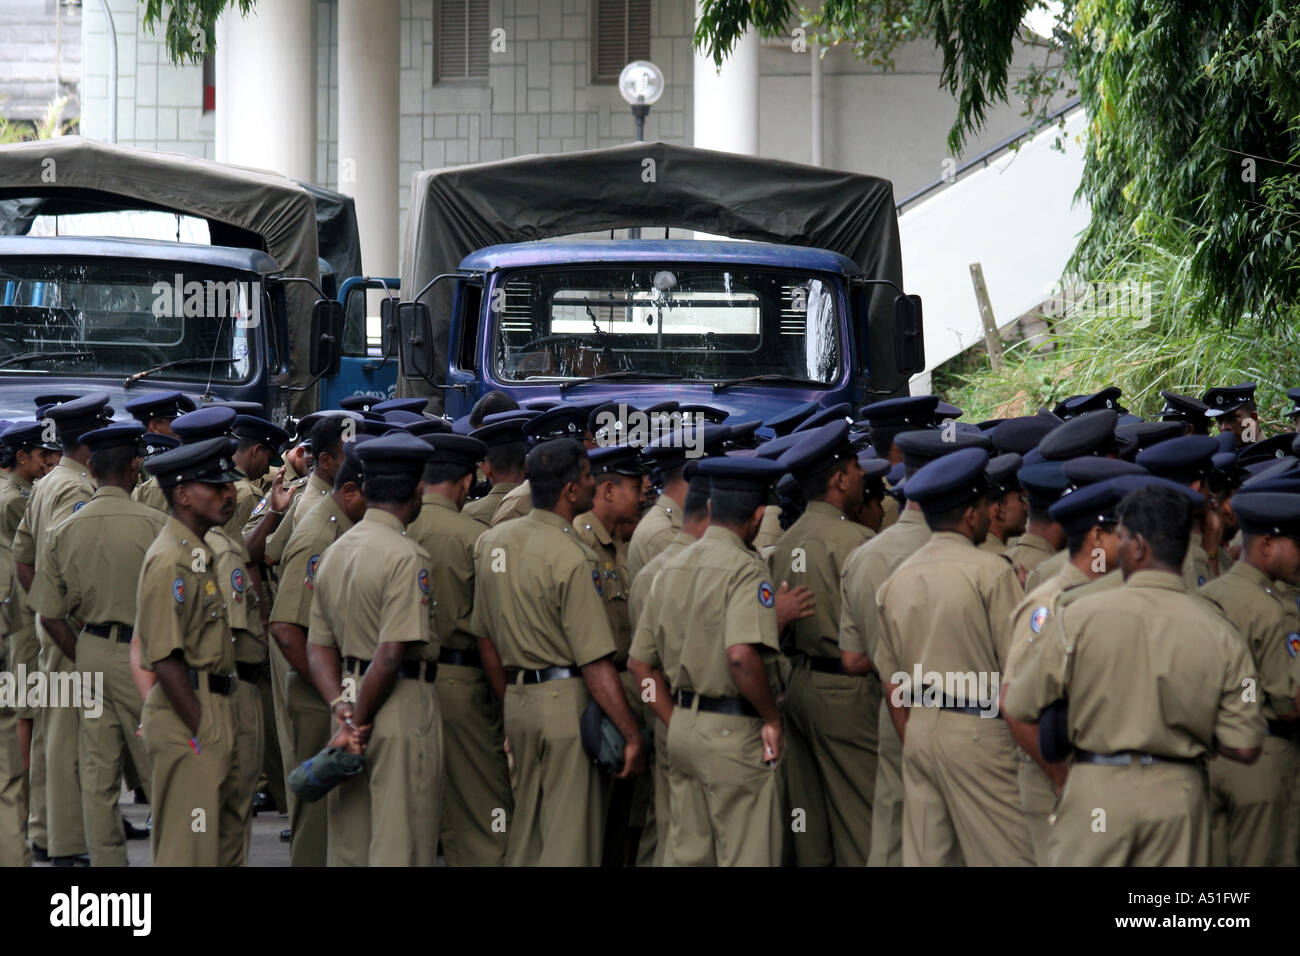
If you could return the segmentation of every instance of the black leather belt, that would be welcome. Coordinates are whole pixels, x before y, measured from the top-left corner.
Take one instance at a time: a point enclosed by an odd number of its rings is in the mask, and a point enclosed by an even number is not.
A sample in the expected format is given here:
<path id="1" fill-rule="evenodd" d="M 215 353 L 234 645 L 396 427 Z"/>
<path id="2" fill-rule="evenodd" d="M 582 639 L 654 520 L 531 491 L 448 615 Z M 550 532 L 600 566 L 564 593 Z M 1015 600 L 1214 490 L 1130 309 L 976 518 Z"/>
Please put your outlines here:
<path id="1" fill-rule="evenodd" d="M 991 708 L 985 708 L 977 706 L 957 705 L 946 701 L 938 706 L 943 710 L 970 716 L 984 716 L 992 713 Z"/>
<path id="2" fill-rule="evenodd" d="M 1102 754 L 1077 748 L 1074 753 L 1076 763 L 1082 763 L 1109 766 L 1130 766 L 1135 762 L 1142 765 L 1148 765 L 1158 763 L 1195 764 L 1199 761 L 1194 758 L 1187 758 L 1160 756 L 1133 751 L 1123 751 L 1112 754 Z"/>
<path id="3" fill-rule="evenodd" d="M 677 692 L 677 705 L 690 709 L 698 696 L 698 710 L 705 712 L 751 717 L 761 719 L 759 712 L 746 698 L 721 698 L 704 696 L 688 690 L 681 690 Z"/>
<path id="4" fill-rule="evenodd" d="M 190 686 L 197 691 L 200 685 L 200 677 L 204 678 L 208 689 L 212 692 L 224 696 L 228 696 L 233 692 L 237 679 L 235 675 L 222 675 L 209 672 L 199 672 L 191 667 L 188 671 Z"/>
<path id="5" fill-rule="evenodd" d="M 414 679 L 422 679 L 426 682 L 433 683 L 436 679 L 438 665 L 436 661 L 425 661 L 405 660 L 400 663 L 397 672 L 399 677 Z M 343 659 L 345 668 L 364 675 L 370 666 L 371 661 L 348 656 Z"/>
<path id="6" fill-rule="evenodd" d="M 1284 721 L 1271 719 L 1267 721 L 1269 735 L 1292 740 L 1300 729 L 1300 722 L 1294 721 Z"/>
<path id="7" fill-rule="evenodd" d="M 843 666 L 842 659 L 836 658 L 808 656 L 807 660 L 811 669 L 821 673 L 835 674 L 843 676 L 850 676 Z"/>
<path id="8" fill-rule="evenodd" d="M 83 630 L 87 633 L 106 639 L 114 637 L 113 630 L 117 628 L 115 640 L 120 643 L 130 643 L 133 635 L 133 625 L 110 622 L 105 624 L 85 624 Z"/>
<path id="9" fill-rule="evenodd" d="M 517 669 L 513 670 L 510 676 L 511 683 L 536 684 L 557 680 L 581 677 L 581 670 L 576 667 L 566 667 L 557 666 L 539 670 L 529 670 Z"/>
<path id="10" fill-rule="evenodd" d="M 262 665 L 258 663 L 240 662 L 236 661 L 236 672 L 240 680 L 251 683 L 255 683 L 259 680 L 262 669 Z"/>
<path id="11" fill-rule="evenodd" d="M 461 650 L 445 648 L 440 651 L 438 663 L 450 665 L 483 668 L 481 654 L 476 649 L 467 649 Z"/>

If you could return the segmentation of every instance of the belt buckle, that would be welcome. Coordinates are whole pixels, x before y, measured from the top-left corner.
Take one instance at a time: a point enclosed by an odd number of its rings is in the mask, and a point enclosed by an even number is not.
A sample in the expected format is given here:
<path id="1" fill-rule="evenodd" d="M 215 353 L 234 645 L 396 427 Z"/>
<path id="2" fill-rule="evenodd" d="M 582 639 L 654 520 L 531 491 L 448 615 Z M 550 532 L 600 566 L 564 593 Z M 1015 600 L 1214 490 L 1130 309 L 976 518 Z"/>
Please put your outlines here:
<path id="1" fill-rule="evenodd" d="M 1151 765 L 1157 762 L 1157 758 L 1150 754 L 1145 753 L 1138 755 L 1138 763 L 1141 765 Z"/>

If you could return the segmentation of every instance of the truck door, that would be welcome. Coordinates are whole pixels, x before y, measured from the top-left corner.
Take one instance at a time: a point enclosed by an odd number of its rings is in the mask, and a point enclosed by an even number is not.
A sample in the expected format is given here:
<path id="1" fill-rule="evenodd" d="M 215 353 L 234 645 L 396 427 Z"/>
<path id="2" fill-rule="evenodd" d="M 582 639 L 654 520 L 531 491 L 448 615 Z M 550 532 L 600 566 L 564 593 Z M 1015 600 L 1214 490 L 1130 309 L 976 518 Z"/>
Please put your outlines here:
<path id="1" fill-rule="evenodd" d="M 373 396 L 382 399 L 394 398 L 398 368 L 396 353 L 387 357 L 382 354 L 382 341 L 378 308 L 379 296 L 366 294 L 369 289 L 386 289 L 395 296 L 400 286 L 400 279 L 387 277 L 352 277 L 344 281 L 338 293 L 338 301 L 344 306 L 345 322 L 342 355 L 339 374 L 334 378 L 322 380 L 322 408 L 337 408 L 341 399 L 355 395 Z"/>

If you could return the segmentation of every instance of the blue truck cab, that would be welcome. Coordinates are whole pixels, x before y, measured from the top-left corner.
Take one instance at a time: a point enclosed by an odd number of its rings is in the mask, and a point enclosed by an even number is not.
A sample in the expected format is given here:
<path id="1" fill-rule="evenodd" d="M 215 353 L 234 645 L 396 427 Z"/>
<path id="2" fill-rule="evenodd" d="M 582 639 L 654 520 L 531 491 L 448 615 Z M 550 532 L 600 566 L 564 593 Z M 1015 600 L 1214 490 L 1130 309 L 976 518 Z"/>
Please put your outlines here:
<path id="1" fill-rule="evenodd" d="M 873 285 L 848 257 L 823 249 L 747 241 L 633 240 L 532 241 L 485 247 L 464 258 L 456 274 L 443 389 L 446 414 L 454 418 L 468 414 L 476 399 L 496 388 L 520 401 L 585 401 L 605 394 L 644 408 L 666 400 L 714 406 L 728 411 L 732 421 L 766 419 L 798 402 L 814 401 L 823 406 L 868 401 L 867 306 Z"/>
<path id="2" fill-rule="evenodd" d="M 34 397 L 41 393 L 106 391 L 118 418 L 127 418 L 124 403 L 151 390 L 180 390 L 195 400 L 247 400 L 261 405 L 269 417 L 282 422 L 288 413 L 289 319 L 281 268 L 271 256 L 259 250 L 139 239 L 0 236 L 0 419 L 32 418 Z"/>

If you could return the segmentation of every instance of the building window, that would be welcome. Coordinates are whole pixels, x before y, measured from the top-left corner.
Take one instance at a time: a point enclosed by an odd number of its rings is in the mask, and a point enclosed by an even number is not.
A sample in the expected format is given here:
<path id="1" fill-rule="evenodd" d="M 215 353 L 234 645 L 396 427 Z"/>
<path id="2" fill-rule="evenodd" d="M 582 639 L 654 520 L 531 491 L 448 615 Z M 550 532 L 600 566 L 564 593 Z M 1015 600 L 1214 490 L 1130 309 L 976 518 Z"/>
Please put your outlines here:
<path id="1" fill-rule="evenodd" d="M 488 0 L 439 0 L 438 7 L 437 80 L 460 80 L 484 78 L 488 77 L 488 64 L 490 37 Z"/>
<path id="2" fill-rule="evenodd" d="M 635 60 L 646 60 L 650 58 L 651 19 L 650 0 L 593 0 L 595 22 L 593 32 L 594 53 L 592 58 L 594 83 L 616 82 L 624 66 Z"/>

